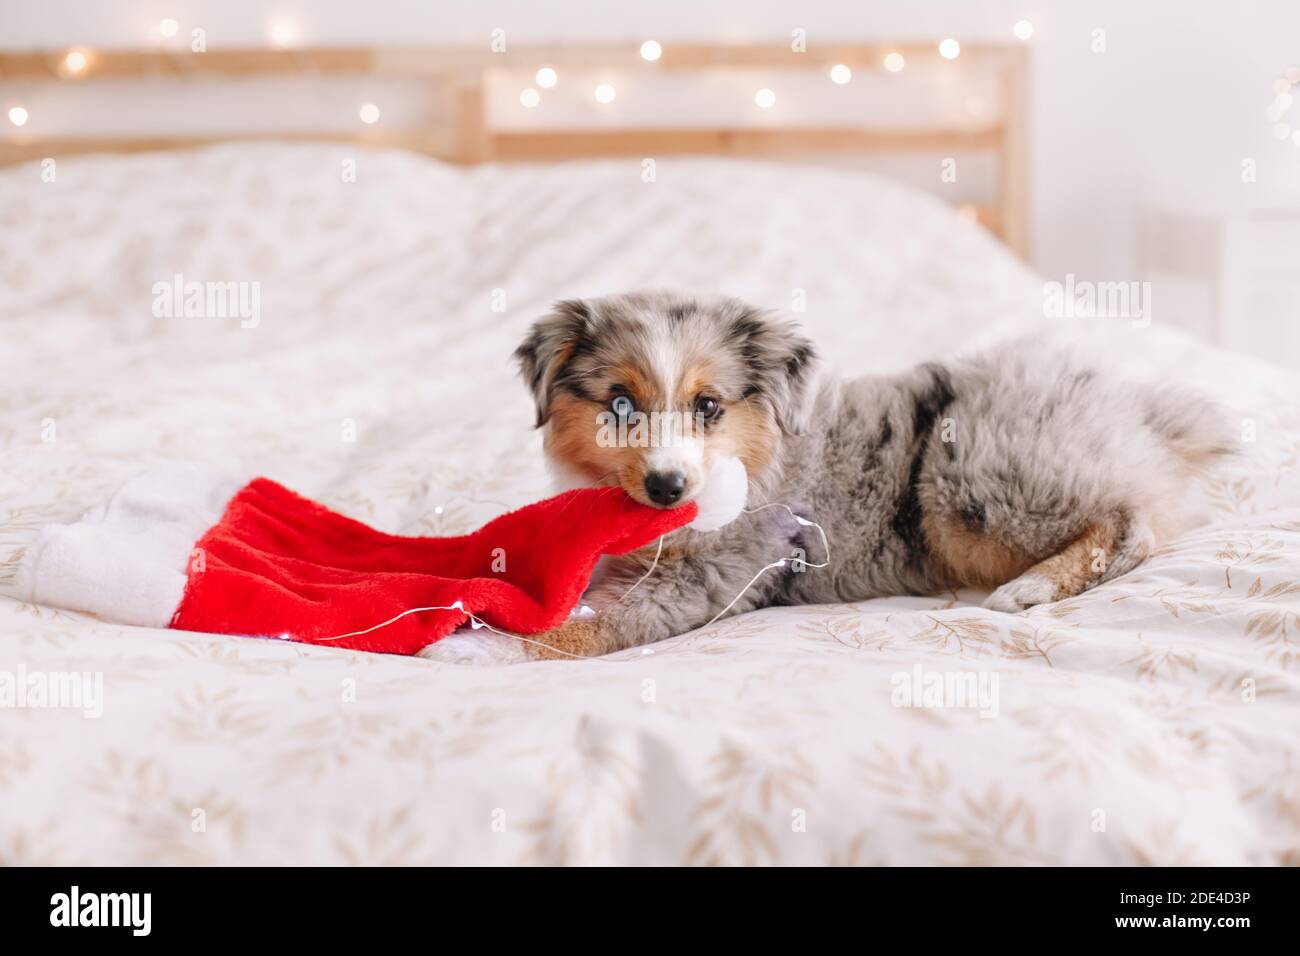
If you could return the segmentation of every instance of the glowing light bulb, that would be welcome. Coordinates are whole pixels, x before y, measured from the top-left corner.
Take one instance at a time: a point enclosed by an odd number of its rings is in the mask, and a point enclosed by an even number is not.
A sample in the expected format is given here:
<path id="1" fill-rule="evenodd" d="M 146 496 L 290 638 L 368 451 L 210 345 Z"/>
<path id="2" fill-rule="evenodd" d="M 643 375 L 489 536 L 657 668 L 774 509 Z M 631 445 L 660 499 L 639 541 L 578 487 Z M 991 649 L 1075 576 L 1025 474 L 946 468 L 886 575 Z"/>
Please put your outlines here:
<path id="1" fill-rule="evenodd" d="M 766 88 L 762 88 L 755 93 L 754 100 L 759 107 L 765 109 L 771 108 L 776 103 L 776 94 L 770 89 Z"/>
<path id="2" fill-rule="evenodd" d="M 298 31 L 295 25 L 289 21 L 281 20 L 271 24 L 269 32 L 271 41 L 274 46 L 281 48 L 294 45 L 298 37 Z"/>
<path id="3" fill-rule="evenodd" d="M 896 73 L 902 71 L 905 65 L 905 60 L 902 54 L 895 52 L 891 52 L 884 58 L 883 63 L 885 69 L 890 72 Z"/>
<path id="4" fill-rule="evenodd" d="M 80 51 L 74 50 L 67 53 L 64 60 L 65 67 L 70 72 L 75 74 L 83 71 L 87 65 L 87 57 Z"/>
<path id="5" fill-rule="evenodd" d="M 520 104 L 526 108 L 535 108 L 540 102 L 540 95 L 536 89 L 531 88 L 527 88 L 520 92 Z"/>
<path id="6" fill-rule="evenodd" d="M 616 92 L 613 86 L 609 84 L 599 84 L 594 91 L 594 96 L 597 101 L 603 104 L 607 104 L 613 101 L 616 96 Z"/>
<path id="7" fill-rule="evenodd" d="M 830 69 L 830 79 L 837 84 L 842 85 L 849 83 L 852 78 L 852 71 L 846 64 L 837 64 Z"/>
<path id="8" fill-rule="evenodd" d="M 377 122 L 380 117 L 380 110 L 374 103 L 366 103 L 361 106 L 358 113 L 360 120 L 364 123 L 369 125 Z"/>
<path id="9" fill-rule="evenodd" d="M 1014 36 L 1021 41 L 1027 41 L 1033 36 L 1034 30 L 1033 24 L 1027 20 L 1020 20 L 1015 23 L 1012 31 Z"/>
<path id="10" fill-rule="evenodd" d="M 158 30 L 162 37 L 169 38 L 175 36 L 179 29 L 179 25 L 176 20 L 169 18 L 165 18 L 159 22 Z"/>
<path id="11" fill-rule="evenodd" d="M 29 115 L 27 110 L 20 106 L 10 108 L 8 115 L 9 120 L 15 127 L 21 127 L 26 124 Z"/>
<path id="12" fill-rule="evenodd" d="M 938 49 L 941 56 L 948 60 L 956 59 L 960 53 L 960 46 L 959 42 L 952 38 L 945 38 L 939 45 Z"/>
<path id="13" fill-rule="evenodd" d="M 552 68 L 548 67 L 543 67 L 537 71 L 535 78 L 537 85 L 544 89 L 549 89 L 555 86 L 558 78 L 556 71 Z"/>
<path id="14" fill-rule="evenodd" d="M 640 56 L 647 61 L 657 61 L 662 56 L 662 48 L 660 44 L 653 40 L 647 40 L 640 47 Z"/>

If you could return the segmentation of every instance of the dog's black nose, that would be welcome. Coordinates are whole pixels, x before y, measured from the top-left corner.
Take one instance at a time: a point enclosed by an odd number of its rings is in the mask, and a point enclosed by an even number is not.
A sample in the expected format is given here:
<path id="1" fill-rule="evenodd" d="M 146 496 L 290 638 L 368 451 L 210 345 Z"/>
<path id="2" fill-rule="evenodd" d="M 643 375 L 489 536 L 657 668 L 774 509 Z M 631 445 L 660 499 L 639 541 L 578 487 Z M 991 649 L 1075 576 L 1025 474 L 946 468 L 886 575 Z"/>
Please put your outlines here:
<path id="1" fill-rule="evenodd" d="M 644 481 L 644 487 L 649 498 L 655 503 L 661 505 L 670 505 L 675 503 L 682 497 L 686 484 L 686 477 L 680 472 L 661 472 L 655 471 L 647 474 Z"/>

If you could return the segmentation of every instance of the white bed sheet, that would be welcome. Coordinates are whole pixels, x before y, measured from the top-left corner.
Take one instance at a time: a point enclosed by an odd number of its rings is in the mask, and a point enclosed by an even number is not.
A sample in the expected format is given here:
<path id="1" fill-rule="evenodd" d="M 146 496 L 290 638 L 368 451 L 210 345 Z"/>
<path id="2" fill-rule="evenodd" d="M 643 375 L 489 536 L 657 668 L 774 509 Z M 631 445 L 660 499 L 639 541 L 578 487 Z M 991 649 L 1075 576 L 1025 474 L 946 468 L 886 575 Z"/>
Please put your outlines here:
<path id="1" fill-rule="evenodd" d="M 273 642 L 129 628 L 0 596 L 0 673 L 101 672 L 103 716 L 46 708 L 0 708 L 0 863 L 1087 863 L 1300 863 L 1300 392 L 1286 373 L 1167 334 L 1111 320 L 1075 330 L 1041 318 L 1042 286 L 987 237 L 937 202 L 863 176 L 713 160 L 660 161 L 655 183 L 642 182 L 639 162 L 461 170 L 413 157 L 327 146 L 230 146 L 190 153 L 60 161 L 52 183 L 32 164 L 0 176 L 0 594 L 13 595 L 13 571 L 40 525 L 72 520 L 131 476 L 164 461 L 195 461 L 262 472 L 378 528 L 406 534 L 456 534 L 548 492 L 528 401 L 507 360 L 527 324 L 555 298 L 657 286 L 734 293 L 799 315 L 845 373 L 887 369 L 1017 329 L 1074 332 L 1137 370 L 1203 384 L 1237 407 L 1256 437 L 1205 486 L 1203 522 L 1132 574 L 1077 599 L 1012 617 L 978 609 L 977 595 L 895 599 L 752 613 L 613 659 L 474 668 Z M 188 279 L 259 281 L 261 320 L 154 318 L 152 285 L 180 273 Z M 996 712 L 894 706 L 895 676 L 922 672 L 997 675 Z"/>

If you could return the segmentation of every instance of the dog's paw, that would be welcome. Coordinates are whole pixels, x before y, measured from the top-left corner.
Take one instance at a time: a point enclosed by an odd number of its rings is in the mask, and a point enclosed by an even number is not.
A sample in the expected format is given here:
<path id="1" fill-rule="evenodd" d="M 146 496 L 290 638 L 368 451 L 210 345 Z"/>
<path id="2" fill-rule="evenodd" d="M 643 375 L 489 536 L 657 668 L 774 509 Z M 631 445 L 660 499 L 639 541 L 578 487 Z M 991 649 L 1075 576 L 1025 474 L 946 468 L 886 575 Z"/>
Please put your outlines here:
<path id="1" fill-rule="evenodd" d="M 983 603 L 983 608 L 1008 613 L 1018 613 L 1038 605 L 1053 602 L 1056 598 L 1057 585 L 1045 576 L 1033 574 L 1025 574 L 999 587 Z"/>
<path id="2" fill-rule="evenodd" d="M 511 637 L 483 629 L 482 630 L 453 633 L 419 651 L 416 656 L 437 662 L 472 666 L 491 666 L 523 662 L 531 659 L 523 642 Z"/>

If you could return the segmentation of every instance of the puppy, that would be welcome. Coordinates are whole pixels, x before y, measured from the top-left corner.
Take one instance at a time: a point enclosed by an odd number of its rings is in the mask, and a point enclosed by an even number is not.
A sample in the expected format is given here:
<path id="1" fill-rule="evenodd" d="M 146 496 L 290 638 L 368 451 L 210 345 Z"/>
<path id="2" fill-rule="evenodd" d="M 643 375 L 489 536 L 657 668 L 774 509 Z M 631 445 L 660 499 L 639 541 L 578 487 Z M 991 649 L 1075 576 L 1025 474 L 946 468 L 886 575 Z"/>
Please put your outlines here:
<path id="1" fill-rule="evenodd" d="M 792 325 L 740 301 L 650 293 L 561 302 L 534 326 L 515 354 L 533 396 L 547 456 L 559 472 L 580 485 L 619 485 L 633 498 L 652 507 L 676 507 L 698 495 L 715 459 L 736 456 L 749 477 L 748 507 L 780 502 L 824 527 L 834 560 L 827 568 L 821 535 L 780 507 L 748 513 L 716 533 L 683 529 L 668 536 L 651 574 L 655 545 L 611 561 L 585 600 L 597 613 L 536 637 L 532 657 L 591 656 L 661 640 L 707 623 L 741 592 L 759 569 L 783 556 L 794 559 L 760 577 L 728 611 L 732 615 L 766 606 L 857 601 L 882 595 L 923 594 L 969 586 L 994 589 L 984 606 L 1009 613 L 1074 596 L 1132 569 L 1179 526 L 1180 503 L 1189 478 L 1231 445 L 1225 423 L 1212 405 L 1175 388 L 1156 388 L 1112 380 L 1052 349 L 1019 342 L 968 359 L 924 364 L 904 374 L 836 382 L 820 375 L 814 346 Z M 602 426 L 642 413 L 675 413 L 669 441 L 612 443 Z"/>

